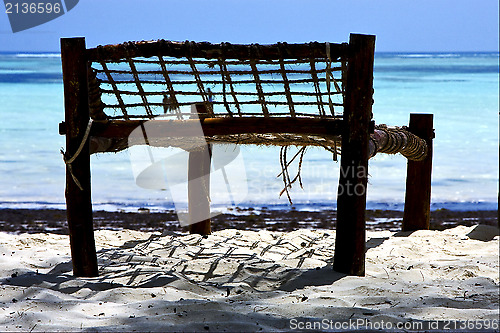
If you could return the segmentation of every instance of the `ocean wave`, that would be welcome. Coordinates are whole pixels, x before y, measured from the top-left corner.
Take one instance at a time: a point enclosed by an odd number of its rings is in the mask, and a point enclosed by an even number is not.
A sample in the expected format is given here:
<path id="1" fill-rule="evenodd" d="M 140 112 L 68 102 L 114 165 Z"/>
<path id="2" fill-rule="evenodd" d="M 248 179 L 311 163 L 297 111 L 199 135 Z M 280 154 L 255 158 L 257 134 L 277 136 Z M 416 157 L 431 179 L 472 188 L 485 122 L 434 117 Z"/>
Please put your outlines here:
<path id="1" fill-rule="evenodd" d="M 24 74 L 35 73 L 37 72 L 33 70 L 15 69 L 0 69 L 0 74 Z"/>
<path id="2" fill-rule="evenodd" d="M 385 73 L 395 73 L 394 77 L 402 77 L 401 74 L 409 73 L 413 74 L 412 78 L 417 79 L 421 79 L 423 74 L 431 74 L 434 76 L 452 74 L 489 74 L 493 73 L 498 74 L 499 70 L 498 64 L 485 64 L 457 65 L 442 63 L 432 63 L 425 65 L 400 65 L 396 66 L 392 65 L 383 65 L 375 66 L 374 70 L 374 74 Z"/>
<path id="3" fill-rule="evenodd" d="M 403 59 L 410 58 L 422 59 L 431 58 L 494 58 L 498 58 L 500 54 L 497 52 L 431 52 L 409 53 L 385 52 L 378 52 L 374 55 L 377 57 L 386 58 L 399 58 Z"/>
<path id="4" fill-rule="evenodd" d="M 62 73 L 40 73 L 27 71 L 20 73 L 0 73 L 0 83 L 37 83 L 41 84 L 46 83 L 62 83 Z"/>
<path id="5" fill-rule="evenodd" d="M 62 56 L 58 53 L 19 53 L 14 55 L 16 56 L 14 57 L 23 58 L 59 58 Z"/>
<path id="6" fill-rule="evenodd" d="M 269 204 L 263 203 L 249 202 L 239 204 L 236 211 L 240 210 L 244 211 L 249 209 L 259 211 L 263 210 L 284 211 L 292 210 L 303 211 L 319 211 L 336 210 L 337 206 L 336 202 L 310 202 L 304 203 L 298 202 L 292 205 L 286 204 Z M 173 211 L 176 207 L 171 203 L 165 202 L 164 205 L 147 203 L 148 202 L 95 202 L 92 207 L 96 211 L 100 210 L 105 211 L 137 212 L 141 210 L 146 209 L 151 212 Z M 498 206 L 497 202 L 479 201 L 463 201 L 459 202 L 445 201 L 431 203 L 431 211 L 445 209 L 453 211 L 485 211 L 496 210 Z M 0 201 L 0 209 L 14 208 L 33 209 L 65 209 L 67 205 L 63 202 L 35 201 L 16 201 Z M 404 202 L 390 202 L 368 201 L 366 205 L 366 210 L 383 210 L 404 211 Z M 235 213 L 235 207 L 225 206 L 212 207 L 212 211 L 227 212 Z"/>
<path id="7" fill-rule="evenodd" d="M 462 54 L 454 53 L 447 53 L 445 54 L 402 54 L 398 55 L 398 57 L 403 58 L 458 58 L 463 56 Z"/>

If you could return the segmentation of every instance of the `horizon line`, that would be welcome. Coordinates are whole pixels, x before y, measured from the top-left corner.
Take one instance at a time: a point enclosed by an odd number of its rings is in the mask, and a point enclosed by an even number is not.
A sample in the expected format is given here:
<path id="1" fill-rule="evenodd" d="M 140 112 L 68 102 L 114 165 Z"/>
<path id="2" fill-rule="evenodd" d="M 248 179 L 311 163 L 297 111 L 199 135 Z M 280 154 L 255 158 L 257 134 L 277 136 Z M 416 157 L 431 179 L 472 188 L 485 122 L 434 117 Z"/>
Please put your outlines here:
<path id="1" fill-rule="evenodd" d="M 375 51 L 375 54 L 391 53 L 408 54 L 430 54 L 463 53 L 500 53 L 500 50 L 474 50 L 460 51 L 454 50 L 456 51 Z M 59 54 L 61 50 L 49 51 L 25 50 L 15 50 L 17 51 L 9 50 L 0 50 L 0 53 L 32 53 L 55 54 Z"/>

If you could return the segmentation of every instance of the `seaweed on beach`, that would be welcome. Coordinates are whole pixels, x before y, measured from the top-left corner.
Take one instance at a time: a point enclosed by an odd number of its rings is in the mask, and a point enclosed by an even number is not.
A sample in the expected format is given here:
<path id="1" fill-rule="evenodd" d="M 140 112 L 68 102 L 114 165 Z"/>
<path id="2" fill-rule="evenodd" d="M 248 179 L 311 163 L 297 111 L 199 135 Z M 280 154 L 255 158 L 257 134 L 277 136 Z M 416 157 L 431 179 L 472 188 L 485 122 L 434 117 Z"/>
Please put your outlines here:
<path id="1" fill-rule="evenodd" d="M 214 231 L 226 229 L 253 230 L 290 231 L 300 229 L 336 229 L 336 210 L 311 211 L 287 210 L 274 210 L 264 209 L 258 210 L 251 208 L 244 209 L 237 208 L 229 213 L 217 215 L 212 218 L 212 226 Z M 143 210 L 136 212 L 116 212 L 98 211 L 94 212 L 94 228 L 97 230 L 101 229 L 116 230 L 126 229 L 149 232 L 158 231 L 176 231 L 187 232 L 187 228 L 183 228 L 179 225 L 175 211 L 155 212 Z M 5 232 L 22 233 L 50 233 L 68 235 L 68 230 L 65 210 L 49 209 L 0 209 L 0 230 Z M 471 226 L 480 224 L 498 226 L 497 211 L 453 211 L 445 209 L 440 209 L 431 212 L 430 229 L 435 230 L 443 230 L 460 225 Z M 381 230 L 400 231 L 404 212 L 387 210 L 366 210 L 367 230 Z"/>

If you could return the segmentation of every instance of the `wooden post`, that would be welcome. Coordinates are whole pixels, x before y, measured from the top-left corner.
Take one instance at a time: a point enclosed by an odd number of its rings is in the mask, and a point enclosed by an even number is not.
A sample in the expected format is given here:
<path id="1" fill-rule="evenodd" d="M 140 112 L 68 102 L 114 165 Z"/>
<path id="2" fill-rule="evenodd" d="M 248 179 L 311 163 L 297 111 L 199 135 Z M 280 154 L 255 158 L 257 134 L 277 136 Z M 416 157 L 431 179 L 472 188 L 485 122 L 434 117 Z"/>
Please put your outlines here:
<path id="1" fill-rule="evenodd" d="M 414 134 L 427 141 L 428 151 L 427 157 L 422 161 L 414 161 L 408 160 L 407 170 L 406 191 L 405 204 L 403 222 L 403 231 L 409 231 L 429 229 L 430 221 L 431 178 L 432 166 L 432 153 L 434 133 L 433 126 L 433 114 L 410 114 L 409 130 Z"/>
<path id="2" fill-rule="evenodd" d="M 351 275 L 363 276 L 365 272 L 365 218 L 368 165 L 368 147 L 373 98 L 373 71 L 375 36 L 351 34 L 349 45 L 349 54 L 344 102 L 344 125 L 342 139 L 341 169 L 338 189 L 337 212 L 337 230 L 333 268 L 337 271 Z"/>
<path id="3" fill-rule="evenodd" d="M 189 152 L 188 169 L 188 209 L 190 225 L 189 229 L 192 234 L 210 235 L 211 231 L 210 208 L 210 175 L 211 153 L 211 147 L 208 143 L 205 147 L 202 147 L 198 150 Z M 206 115 L 207 112 L 205 104 L 196 104 L 196 109 L 198 116 L 193 117 L 202 120 Z"/>
<path id="4" fill-rule="evenodd" d="M 93 231 L 92 202 L 91 204 L 90 157 L 89 144 L 87 139 L 81 151 L 71 164 L 66 165 L 66 195 L 67 213 L 73 268 L 73 275 L 78 276 L 93 277 L 98 275 L 97 259 Z M 66 135 L 66 151 L 65 156 L 67 160 L 71 159 L 77 152 L 84 138 L 90 117 L 89 112 L 87 78 L 87 66 L 85 38 L 61 38 L 61 54 L 64 88 Z M 75 179 L 79 182 L 80 186 L 76 183 Z"/>

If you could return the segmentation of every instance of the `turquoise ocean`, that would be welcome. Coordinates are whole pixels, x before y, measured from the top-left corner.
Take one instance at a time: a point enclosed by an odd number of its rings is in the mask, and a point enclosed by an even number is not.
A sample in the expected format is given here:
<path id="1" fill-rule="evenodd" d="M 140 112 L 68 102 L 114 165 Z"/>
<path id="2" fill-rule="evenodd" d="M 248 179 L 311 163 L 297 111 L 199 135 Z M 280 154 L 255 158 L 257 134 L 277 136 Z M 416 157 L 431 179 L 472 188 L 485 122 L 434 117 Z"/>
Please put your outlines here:
<path id="1" fill-rule="evenodd" d="M 473 210 L 497 209 L 499 175 L 499 53 L 377 53 L 375 59 L 374 85 L 375 89 L 373 112 L 376 123 L 401 126 L 408 124 L 410 113 L 434 113 L 435 131 L 432 188 L 432 209 Z M 64 137 L 58 134 L 58 123 L 64 119 L 61 61 L 58 53 L 0 53 L 0 208 L 64 208 L 65 169 L 60 150 L 64 145 Z M 145 207 L 155 210 L 173 209 L 174 205 L 170 191 L 149 190 L 138 187 L 135 182 L 128 151 L 117 153 L 92 155 L 92 197 L 95 209 L 135 211 Z M 290 205 L 285 195 L 278 197 L 283 185 L 280 176 L 279 148 L 243 146 L 241 152 L 245 167 L 240 176 L 247 182 L 248 194 L 237 206 L 244 207 L 289 209 Z M 333 162 L 331 153 L 318 148 L 309 148 L 301 168 L 303 188 L 296 184 L 291 192 L 294 208 L 311 210 L 335 208 L 339 169 L 339 162 Z M 406 160 L 403 156 L 378 154 L 369 165 L 368 209 L 403 209 L 406 171 Z"/>

